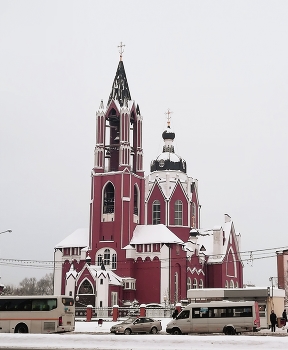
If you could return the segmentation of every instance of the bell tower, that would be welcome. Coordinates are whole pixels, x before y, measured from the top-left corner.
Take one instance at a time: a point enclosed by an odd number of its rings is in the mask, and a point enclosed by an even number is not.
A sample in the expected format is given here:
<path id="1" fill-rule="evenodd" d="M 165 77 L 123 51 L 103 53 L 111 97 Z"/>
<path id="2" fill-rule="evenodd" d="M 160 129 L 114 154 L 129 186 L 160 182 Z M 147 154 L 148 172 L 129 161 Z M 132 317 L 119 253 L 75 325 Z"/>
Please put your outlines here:
<path id="1" fill-rule="evenodd" d="M 92 264 L 101 265 L 102 259 L 109 269 L 115 270 L 121 277 L 121 270 L 125 270 L 124 274 L 128 273 L 127 268 L 129 264 L 125 264 L 126 254 L 125 247 L 129 244 L 136 224 L 144 224 L 144 209 L 145 193 L 143 162 L 142 135 L 142 118 L 139 106 L 131 98 L 130 92 L 122 58 L 124 44 L 120 46 L 120 59 L 106 108 L 102 100 L 96 115 L 96 143 L 94 153 L 94 165 L 92 172 L 90 215 L 90 244 Z M 110 253 L 110 259 L 104 259 L 105 250 L 108 258 L 108 249 Z M 112 254 L 114 254 L 114 259 L 112 265 Z"/>

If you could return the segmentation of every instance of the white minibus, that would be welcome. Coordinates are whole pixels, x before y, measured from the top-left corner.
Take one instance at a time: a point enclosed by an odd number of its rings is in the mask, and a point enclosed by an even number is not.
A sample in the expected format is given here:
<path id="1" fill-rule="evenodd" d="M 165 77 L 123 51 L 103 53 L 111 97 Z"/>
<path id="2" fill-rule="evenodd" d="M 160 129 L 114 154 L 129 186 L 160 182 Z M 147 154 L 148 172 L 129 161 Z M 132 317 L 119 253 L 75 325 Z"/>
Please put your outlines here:
<path id="1" fill-rule="evenodd" d="M 73 298 L 66 296 L 59 296 L 51 295 L 39 296 L 0 296 L 0 333 L 51 333 L 71 331 L 75 330 L 75 307 Z"/>
<path id="2" fill-rule="evenodd" d="M 179 313 L 177 317 L 169 322 L 166 328 L 166 332 L 172 334 L 205 333 L 223 333 L 227 335 L 232 335 L 239 334 L 243 332 L 250 332 L 257 331 L 260 327 L 260 321 L 258 303 L 254 301 L 233 302 L 227 301 L 213 301 L 215 302 L 197 303 L 192 303 L 188 305 Z"/>

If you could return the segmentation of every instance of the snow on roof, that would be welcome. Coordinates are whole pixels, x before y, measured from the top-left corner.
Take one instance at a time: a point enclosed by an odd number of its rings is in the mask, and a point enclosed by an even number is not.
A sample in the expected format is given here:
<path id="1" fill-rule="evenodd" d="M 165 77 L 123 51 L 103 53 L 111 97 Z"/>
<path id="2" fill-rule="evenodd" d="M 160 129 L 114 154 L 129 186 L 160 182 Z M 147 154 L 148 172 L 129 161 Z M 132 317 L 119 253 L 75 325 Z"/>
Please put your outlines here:
<path id="1" fill-rule="evenodd" d="M 160 154 L 157 158 L 157 160 L 161 160 L 161 159 L 165 160 L 169 160 L 173 162 L 178 162 L 182 159 L 174 153 L 166 152 L 164 152 Z"/>
<path id="2" fill-rule="evenodd" d="M 94 265 L 90 265 L 88 268 L 90 271 L 92 275 L 93 273 L 95 277 L 99 277 L 102 273 L 102 275 L 109 278 L 109 284 L 114 285 L 122 285 L 122 278 L 115 274 L 113 271 L 109 270 L 103 270 L 102 271 L 101 266 Z"/>
<path id="3" fill-rule="evenodd" d="M 184 242 L 180 239 L 164 225 L 162 224 L 158 224 L 160 225 L 137 225 L 133 233 L 133 236 L 130 242 L 130 244 L 135 244 L 168 243 L 174 243 L 183 244 Z"/>
<path id="4" fill-rule="evenodd" d="M 80 228 L 75 231 L 68 236 L 55 246 L 55 248 L 75 247 L 87 247 L 89 243 L 89 232 L 87 228 Z"/>

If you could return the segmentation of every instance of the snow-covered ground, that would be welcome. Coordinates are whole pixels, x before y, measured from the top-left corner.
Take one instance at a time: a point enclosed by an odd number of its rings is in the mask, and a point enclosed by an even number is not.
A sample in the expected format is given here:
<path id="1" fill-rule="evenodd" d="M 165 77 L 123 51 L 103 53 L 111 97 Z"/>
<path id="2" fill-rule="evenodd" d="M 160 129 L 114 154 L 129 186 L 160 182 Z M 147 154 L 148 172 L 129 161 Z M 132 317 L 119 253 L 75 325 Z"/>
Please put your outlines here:
<path id="1" fill-rule="evenodd" d="M 104 349 L 135 350 L 142 349 L 148 350 L 185 349 L 217 349 L 248 349 L 275 349 L 288 347 L 288 337 L 287 330 L 277 329 L 276 333 L 272 334 L 270 330 L 264 330 L 254 335 L 241 335 L 235 336 L 213 335 L 182 335 L 178 336 L 168 335 L 165 332 L 166 325 L 171 319 L 161 319 L 162 323 L 163 331 L 156 335 L 115 335 L 109 333 L 110 327 L 116 322 L 104 321 L 102 326 L 98 326 L 98 322 L 76 322 L 75 332 L 64 334 L 52 334 L 48 335 L 32 334 L 0 334 L 0 349 L 78 349 Z"/>

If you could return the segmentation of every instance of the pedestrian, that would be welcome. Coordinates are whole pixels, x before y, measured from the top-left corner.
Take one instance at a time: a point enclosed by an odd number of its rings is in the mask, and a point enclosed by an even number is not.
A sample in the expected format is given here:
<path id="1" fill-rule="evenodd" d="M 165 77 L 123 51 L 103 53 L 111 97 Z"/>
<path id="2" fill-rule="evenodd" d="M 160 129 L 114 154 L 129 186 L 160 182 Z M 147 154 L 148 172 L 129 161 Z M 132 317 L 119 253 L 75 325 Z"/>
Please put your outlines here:
<path id="1" fill-rule="evenodd" d="M 287 319 L 287 315 L 286 310 L 285 308 L 282 314 L 282 321 L 281 319 L 282 323 L 282 329 L 284 329 L 285 325 L 286 327 Z"/>
<path id="2" fill-rule="evenodd" d="M 270 318 L 271 326 L 271 331 L 274 332 L 275 332 L 276 328 L 277 321 L 277 317 L 275 313 L 274 314 L 274 310 L 271 310 Z"/>
<path id="3" fill-rule="evenodd" d="M 286 310 L 285 308 L 282 314 L 282 318 L 285 320 L 285 324 L 283 325 L 286 325 L 287 319 L 287 315 Z"/>
<path id="4" fill-rule="evenodd" d="M 172 312 L 172 317 L 174 320 L 177 316 L 178 314 L 178 309 L 175 309 L 173 313 Z"/>

